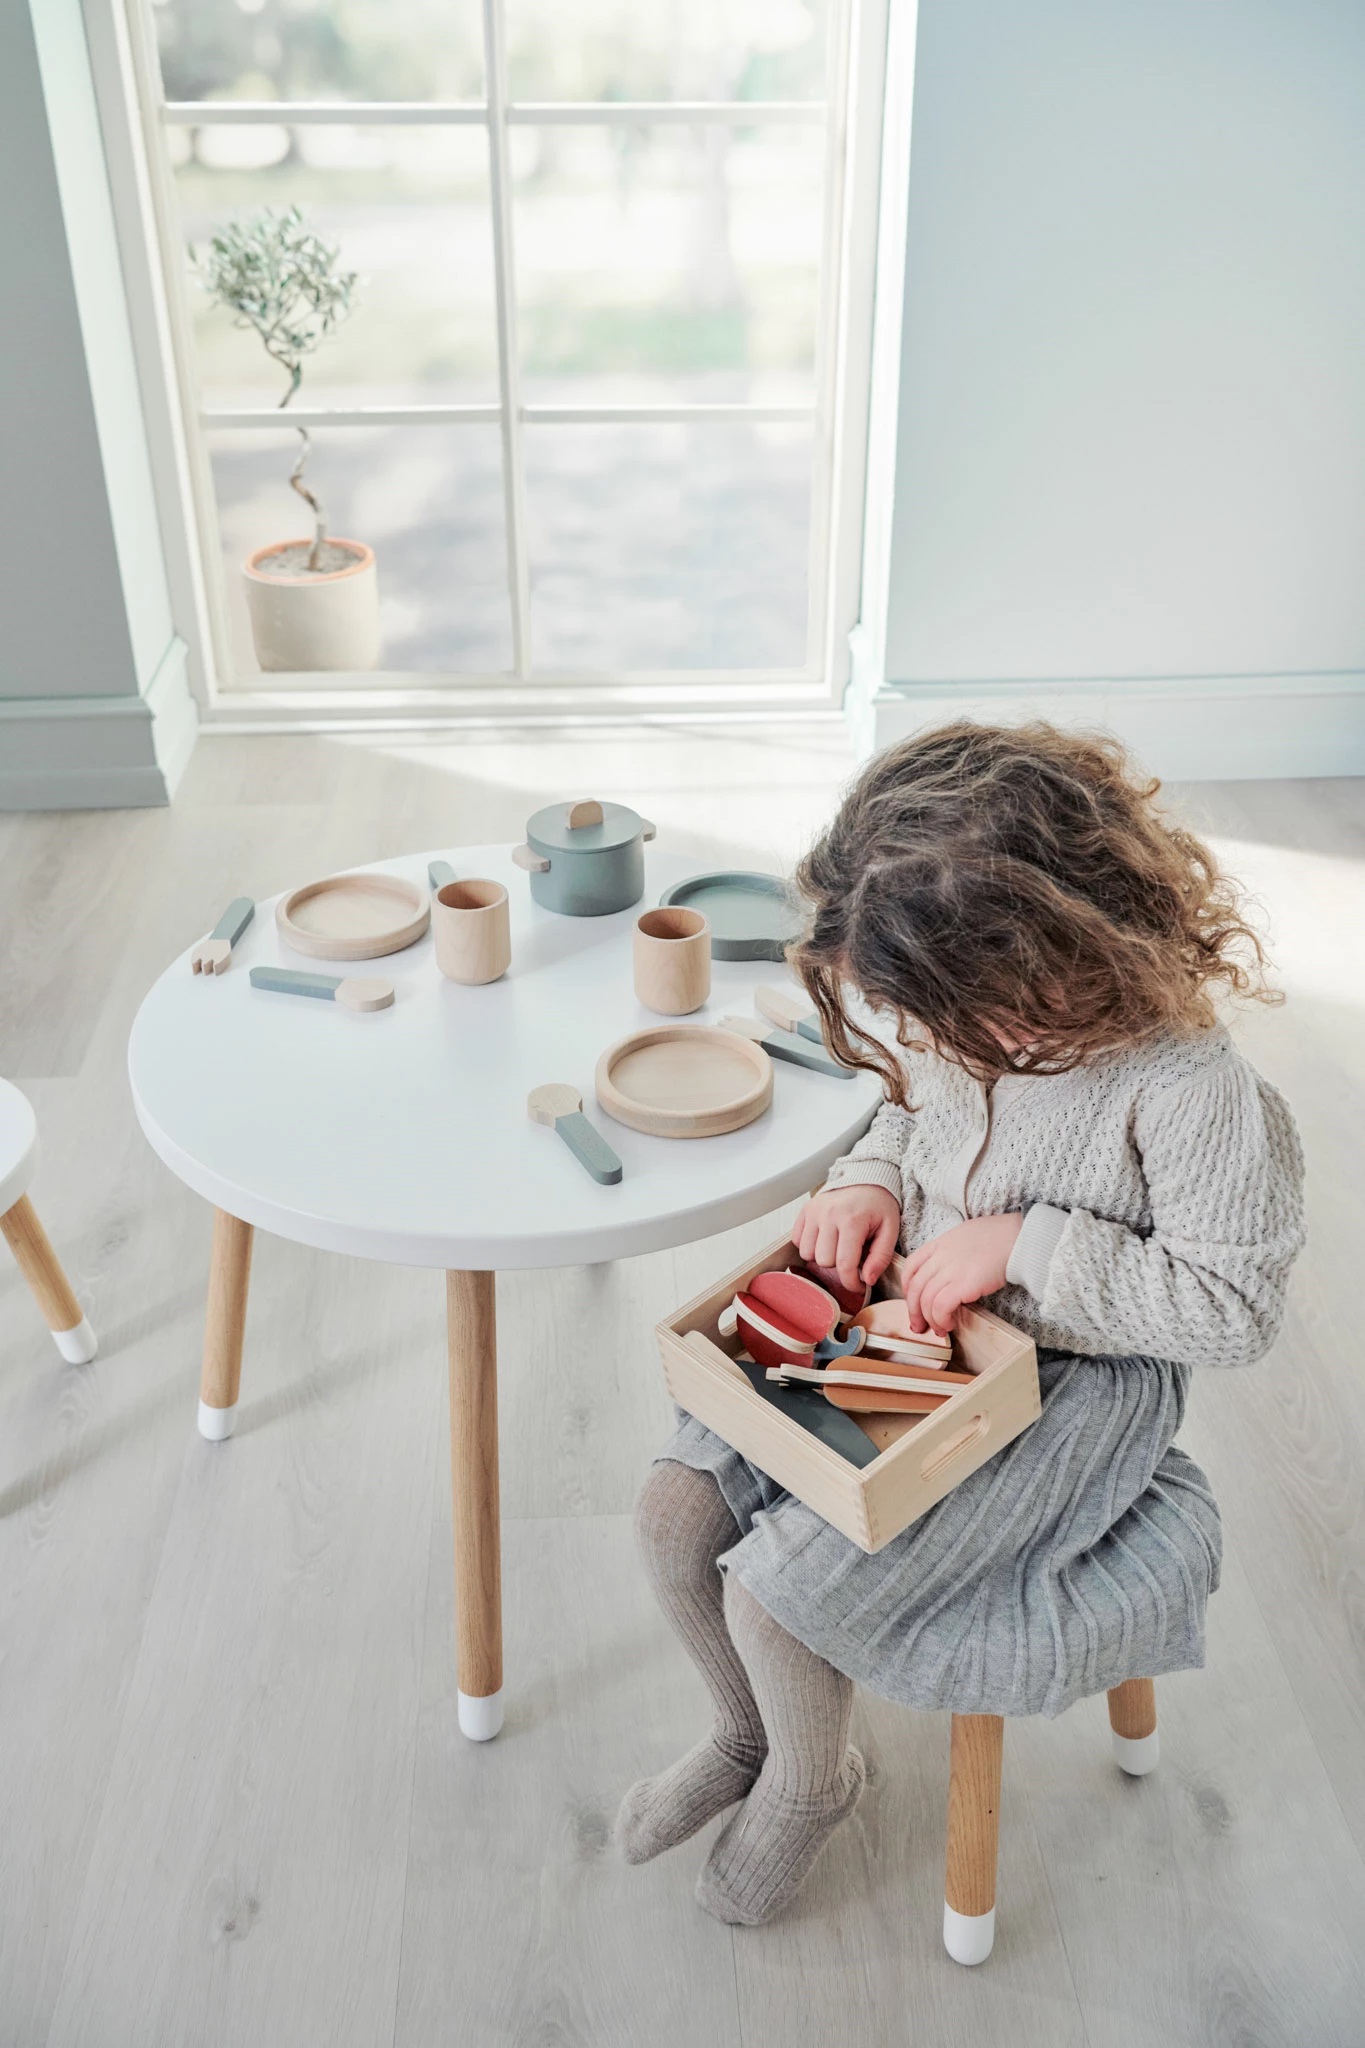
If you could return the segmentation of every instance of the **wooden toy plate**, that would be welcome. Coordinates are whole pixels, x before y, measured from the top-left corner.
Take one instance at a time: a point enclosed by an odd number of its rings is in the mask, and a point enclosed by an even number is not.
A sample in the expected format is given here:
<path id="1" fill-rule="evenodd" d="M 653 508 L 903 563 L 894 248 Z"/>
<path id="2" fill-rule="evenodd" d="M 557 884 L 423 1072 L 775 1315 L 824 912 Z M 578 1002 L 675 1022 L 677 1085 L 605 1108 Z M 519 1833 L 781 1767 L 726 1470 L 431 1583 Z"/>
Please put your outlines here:
<path id="1" fill-rule="evenodd" d="M 733 1033 L 706 1027 L 666 1026 L 635 1033 L 606 1050 L 598 1062 L 595 1078 L 596 1097 L 604 1111 L 618 1121 L 647 1134 L 673 1138 L 709 1137 L 735 1130 L 757 1119 L 770 1105 L 773 1086 L 771 1061 L 762 1047 Z"/>
<path id="2" fill-rule="evenodd" d="M 799 903 L 789 885 L 778 876 L 756 872 L 719 871 L 694 875 L 668 889 L 660 899 L 661 906 L 683 906 L 699 910 L 709 921 L 712 937 L 712 957 L 721 960 L 783 962 L 788 948 L 800 935 L 803 923 Z"/>
<path id="3" fill-rule="evenodd" d="M 300 888 L 280 900 L 275 915 L 281 939 L 294 951 L 312 957 L 346 961 L 383 957 L 415 943 L 428 929 L 430 917 L 429 900 L 422 887 L 398 877 L 373 872 L 336 875 Z"/>

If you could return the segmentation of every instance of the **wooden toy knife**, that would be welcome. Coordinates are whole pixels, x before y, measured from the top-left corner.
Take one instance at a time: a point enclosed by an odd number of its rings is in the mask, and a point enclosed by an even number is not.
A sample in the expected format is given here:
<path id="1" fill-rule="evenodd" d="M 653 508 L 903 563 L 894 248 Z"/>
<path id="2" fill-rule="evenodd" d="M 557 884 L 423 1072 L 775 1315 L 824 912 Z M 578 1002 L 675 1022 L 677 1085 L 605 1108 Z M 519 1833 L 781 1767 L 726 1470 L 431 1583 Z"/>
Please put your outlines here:
<path id="1" fill-rule="evenodd" d="M 555 1130 L 593 1179 L 602 1185 L 615 1185 L 621 1181 L 623 1172 L 622 1162 L 596 1128 L 582 1112 L 582 1096 L 568 1084 L 553 1083 L 540 1085 L 528 1094 L 527 1107 L 531 1119 Z"/>
<path id="2" fill-rule="evenodd" d="M 818 1369 L 789 1365 L 768 1369 L 768 1376 L 778 1382 L 791 1381 L 822 1386 L 852 1387 L 875 1392 L 894 1392 L 920 1395 L 944 1402 L 963 1385 L 971 1384 L 971 1375 L 954 1375 L 947 1385 L 927 1379 L 874 1374 L 841 1368 Z"/>
<path id="3" fill-rule="evenodd" d="M 720 1019 L 721 1028 L 748 1038 L 764 1047 L 771 1056 L 833 1077 L 853 1079 L 853 1070 L 840 1065 L 822 1047 L 818 1049 L 807 1040 L 771 1027 L 764 1020 L 727 1016 Z"/>
<path id="4" fill-rule="evenodd" d="M 450 864 L 443 860 L 433 860 L 428 865 L 428 874 L 429 886 L 434 896 L 441 888 L 457 879 L 454 871 Z"/>
<path id="5" fill-rule="evenodd" d="M 823 1048 L 825 1043 L 818 1016 L 810 1002 L 799 993 L 776 987 L 759 987 L 754 995 L 755 1009 L 764 1017 L 784 1031 L 802 1036 Z"/>
<path id="6" fill-rule="evenodd" d="M 275 966 L 259 966 L 251 968 L 249 978 L 252 986 L 258 989 L 336 1002 L 339 1006 L 358 1012 L 372 1012 L 391 1006 L 396 998 L 393 983 L 380 977 L 336 977 Z"/>
<path id="7" fill-rule="evenodd" d="M 243 897 L 232 900 L 209 935 L 194 948 L 191 954 L 191 967 L 194 974 L 217 975 L 225 972 L 230 962 L 233 949 L 254 916 L 255 904 L 252 899 Z"/>

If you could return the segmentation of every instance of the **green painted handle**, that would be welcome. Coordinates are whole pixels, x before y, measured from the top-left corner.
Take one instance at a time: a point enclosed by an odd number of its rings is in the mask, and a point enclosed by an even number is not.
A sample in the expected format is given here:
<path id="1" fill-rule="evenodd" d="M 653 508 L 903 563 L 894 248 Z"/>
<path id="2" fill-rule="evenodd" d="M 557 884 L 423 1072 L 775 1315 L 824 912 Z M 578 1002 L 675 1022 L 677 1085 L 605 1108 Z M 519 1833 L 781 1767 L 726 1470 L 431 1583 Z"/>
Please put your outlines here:
<path id="1" fill-rule="evenodd" d="M 822 1048 L 818 1051 L 805 1039 L 776 1030 L 764 1037 L 762 1043 L 772 1056 L 817 1072 L 836 1077 L 849 1079 L 853 1078 L 853 1070 L 840 1065 Z"/>
<path id="2" fill-rule="evenodd" d="M 446 885 L 456 880 L 456 875 L 450 864 L 442 860 L 434 860 L 428 864 L 428 876 L 430 888 L 433 894 Z"/>
<path id="3" fill-rule="evenodd" d="M 623 1171 L 622 1162 L 588 1118 L 579 1111 L 556 1118 L 555 1129 L 590 1175 L 601 1185 L 613 1185 L 621 1182 Z"/>
<path id="4" fill-rule="evenodd" d="M 208 937 L 215 940 L 222 939 L 234 947 L 254 916 L 255 904 L 251 898 L 239 897 L 230 903 Z"/>
<path id="5" fill-rule="evenodd" d="M 340 984 L 340 978 L 275 966 L 259 966 L 251 968 L 249 976 L 251 986 L 265 990 L 334 1001 L 336 991 Z"/>

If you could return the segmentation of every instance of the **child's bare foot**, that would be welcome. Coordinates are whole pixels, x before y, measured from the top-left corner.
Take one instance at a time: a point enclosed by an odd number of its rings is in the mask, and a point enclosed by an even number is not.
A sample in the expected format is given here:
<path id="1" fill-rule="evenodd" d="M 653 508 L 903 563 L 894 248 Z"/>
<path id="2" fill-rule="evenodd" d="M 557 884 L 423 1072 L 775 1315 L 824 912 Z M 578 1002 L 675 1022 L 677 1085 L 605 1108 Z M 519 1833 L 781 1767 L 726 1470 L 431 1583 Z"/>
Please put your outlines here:
<path id="1" fill-rule="evenodd" d="M 761 1925 L 779 1913 L 800 1891 L 835 1827 L 852 1813 L 861 1796 L 865 1778 L 864 1760 L 857 1749 L 849 1748 L 835 1793 L 817 1801 L 794 1799 L 777 1790 L 766 1768 L 741 1808 L 721 1832 L 697 1882 L 696 1897 L 705 1910 L 724 1923 Z"/>
<path id="2" fill-rule="evenodd" d="M 763 1752 L 744 1749 L 713 1733 L 665 1771 L 636 1783 L 625 1795 L 618 1815 L 617 1836 L 628 1863 L 640 1864 L 686 1840 L 727 1807 L 746 1797 L 755 1782 L 763 1763 Z"/>

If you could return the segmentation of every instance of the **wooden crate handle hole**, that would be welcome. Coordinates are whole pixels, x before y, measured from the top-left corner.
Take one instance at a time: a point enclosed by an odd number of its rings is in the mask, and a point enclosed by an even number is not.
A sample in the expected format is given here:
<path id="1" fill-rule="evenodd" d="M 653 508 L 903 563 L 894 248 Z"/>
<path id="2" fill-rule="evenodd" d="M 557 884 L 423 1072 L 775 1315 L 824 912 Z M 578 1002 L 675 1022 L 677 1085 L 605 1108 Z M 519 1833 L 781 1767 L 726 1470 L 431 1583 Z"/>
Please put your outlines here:
<path id="1" fill-rule="evenodd" d="M 931 1452 L 921 1466 L 921 1479 L 928 1480 L 985 1434 L 989 1426 L 989 1416 L 979 1411 L 968 1423 L 945 1443 Z"/>

